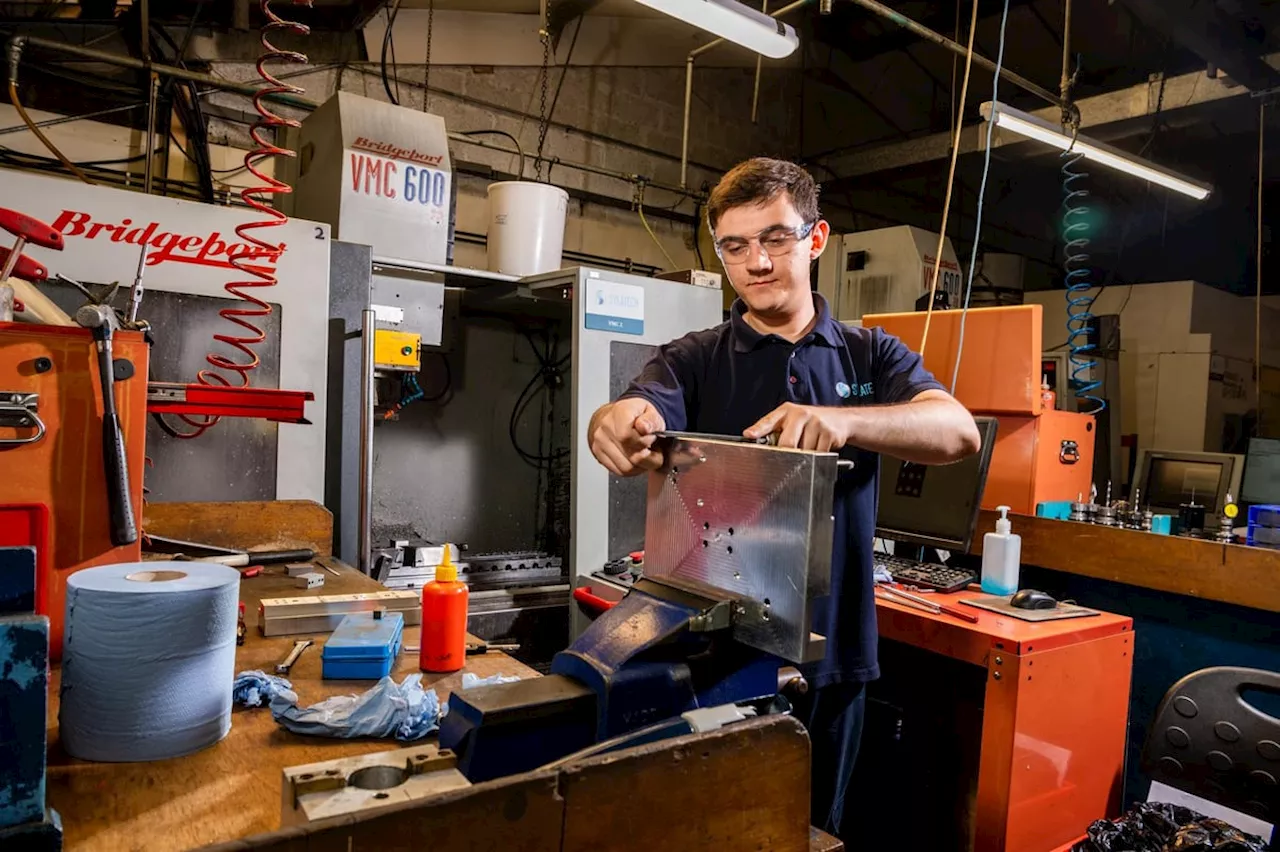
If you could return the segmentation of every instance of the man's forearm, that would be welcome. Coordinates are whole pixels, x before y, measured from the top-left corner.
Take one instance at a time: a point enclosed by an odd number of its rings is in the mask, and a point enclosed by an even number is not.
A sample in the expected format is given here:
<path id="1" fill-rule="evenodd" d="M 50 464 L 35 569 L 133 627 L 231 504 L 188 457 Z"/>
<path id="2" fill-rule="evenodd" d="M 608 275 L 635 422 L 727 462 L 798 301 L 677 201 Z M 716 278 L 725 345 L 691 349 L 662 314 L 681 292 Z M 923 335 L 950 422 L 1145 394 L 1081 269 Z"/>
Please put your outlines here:
<path id="1" fill-rule="evenodd" d="M 949 397 L 930 397 L 927 392 L 911 402 L 895 405 L 850 407 L 841 411 L 847 419 L 847 445 L 886 454 L 908 461 L 926 464 L 943 464 L 957 461 L 980 450 L 981 439 L 972 417 L 965 408 Z"/>

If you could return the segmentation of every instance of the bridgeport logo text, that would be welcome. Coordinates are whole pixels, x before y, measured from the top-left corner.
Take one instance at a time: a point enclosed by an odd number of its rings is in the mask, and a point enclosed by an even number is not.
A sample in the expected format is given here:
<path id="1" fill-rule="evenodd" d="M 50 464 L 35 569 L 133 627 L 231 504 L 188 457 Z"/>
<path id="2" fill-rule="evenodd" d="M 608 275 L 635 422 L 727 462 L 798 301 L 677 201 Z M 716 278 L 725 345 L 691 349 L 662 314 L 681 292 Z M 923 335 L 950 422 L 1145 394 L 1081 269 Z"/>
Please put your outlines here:
<path id="1" fill-rule="evenodd" d="M 74 237 L 140 246 L 145 244 L 153 248 L 145 260 L 146 266 L 156 266 L 163 263 L 183 263 L 217 268 L 236 269 L 232 261 L 238 258 L 259 258 L 265 266 L 272 266 L 286 247 L 281 243 L 279 253 L 268 251 L 214 231 L 204 236 L 188 235 L 162 230 L 158 221 L 139 226 L 127 217 L 116 223 L 93 221 L 92 214 L 64 209 L 52 224 L 65 237 Z"/>

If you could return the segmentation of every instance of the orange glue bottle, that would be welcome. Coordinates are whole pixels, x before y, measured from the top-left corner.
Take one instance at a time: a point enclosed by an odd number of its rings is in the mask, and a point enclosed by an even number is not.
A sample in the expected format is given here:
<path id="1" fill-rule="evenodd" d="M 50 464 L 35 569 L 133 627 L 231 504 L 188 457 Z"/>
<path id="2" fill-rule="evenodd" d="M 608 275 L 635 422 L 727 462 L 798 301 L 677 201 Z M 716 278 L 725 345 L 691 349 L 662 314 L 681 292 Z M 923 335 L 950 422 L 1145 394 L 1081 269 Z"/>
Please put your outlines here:
<path id="1" fill-rule="evenodd" d="M 457 580 L 457 568 L 451 559 L 452 547 L 446 543 L 442 560 L 436 570 L 435 579 L 422 587 L 422 615 L 420 649 L 420 669 L 429 672 L 453 672 L 463 668 L 466 658 L 466 635 L 469 594 L 467 584 Z"/>
<path id="2" fill-rule="evenodd" d="M 1041 392 L 1043 407 L 1044 410 L 1054 410 L 1056 407 L 1056 392 L 1050 386 L 1047 373 L 1042 378 Z"/>

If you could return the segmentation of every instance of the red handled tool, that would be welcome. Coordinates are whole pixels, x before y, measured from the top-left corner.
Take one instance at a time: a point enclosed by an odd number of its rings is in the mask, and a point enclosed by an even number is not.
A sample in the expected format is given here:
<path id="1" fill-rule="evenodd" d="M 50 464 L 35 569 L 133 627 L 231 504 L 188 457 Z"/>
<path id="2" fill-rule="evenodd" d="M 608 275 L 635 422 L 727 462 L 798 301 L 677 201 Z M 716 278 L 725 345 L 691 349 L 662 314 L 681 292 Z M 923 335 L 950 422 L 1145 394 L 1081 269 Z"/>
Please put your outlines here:
<path id="1" fill-rule="evenodd" d="M 22 250 L 28 242 L 60 252 L 64 247 L 63 235 L 51 226 L 25 214 L 6 208 L 0 208 L 0 226 L 16 236 L 17 238 L 0 268 L 0 281 L 8 279 L 22 259 Z"/>
<path id="2" fill-rule="evenodd" d="M 46 281 L 48 277 L 48 271 L 46 267 L 26 255 L 20 254 L 8 276 L 16 277 L 32 283 L 40 283 Z M 9 248 L 0 247 L 0 268 L 7 268 L 12 252 Z"/>

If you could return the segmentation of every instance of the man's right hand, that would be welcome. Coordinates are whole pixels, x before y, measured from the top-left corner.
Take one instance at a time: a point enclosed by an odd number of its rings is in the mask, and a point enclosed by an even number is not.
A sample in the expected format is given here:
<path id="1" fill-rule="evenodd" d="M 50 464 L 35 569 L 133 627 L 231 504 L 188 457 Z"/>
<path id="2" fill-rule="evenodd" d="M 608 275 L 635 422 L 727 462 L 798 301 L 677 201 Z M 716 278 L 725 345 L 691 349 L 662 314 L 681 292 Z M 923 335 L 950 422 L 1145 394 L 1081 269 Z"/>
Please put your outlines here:
<path id="1" fill-rule="evenodd" d="M 595 458 L 612 473 L 619 476 L 629 476 L 660 468 L 663 462 L 662 453 L 654 447 L 657 434 L 665 430 L 664 418 L 650 402 L 637 398 L 625 398 L 603 406 L 593 415 L 589 429 L 589 447 Z"/>

